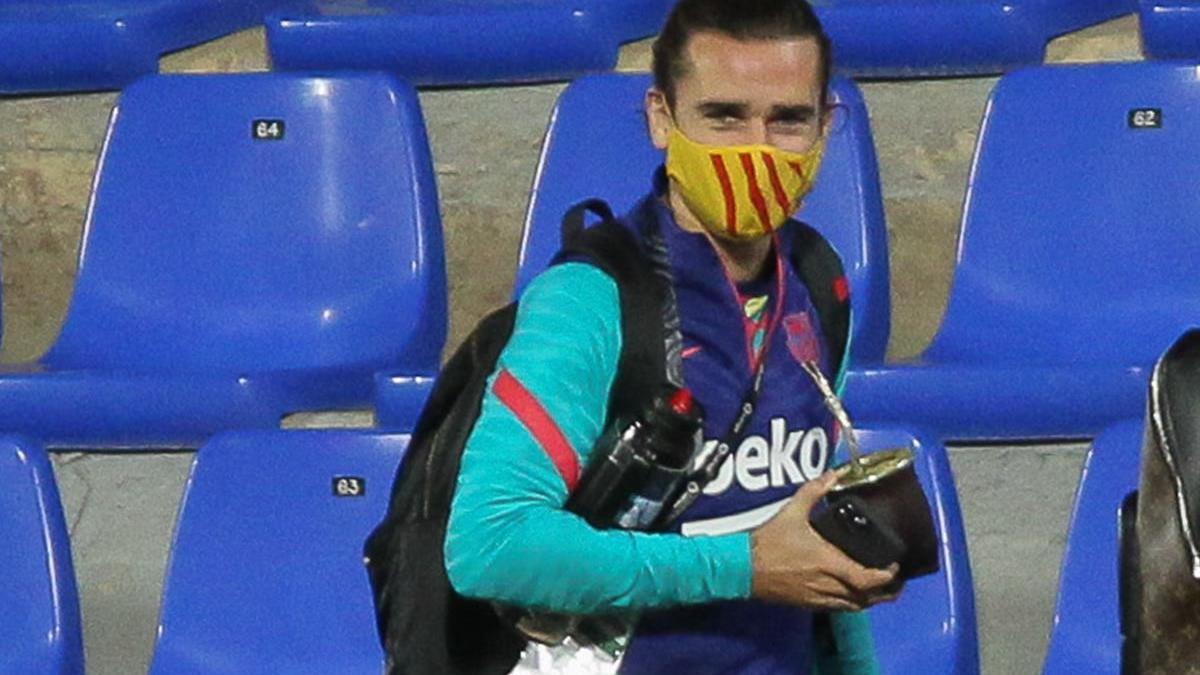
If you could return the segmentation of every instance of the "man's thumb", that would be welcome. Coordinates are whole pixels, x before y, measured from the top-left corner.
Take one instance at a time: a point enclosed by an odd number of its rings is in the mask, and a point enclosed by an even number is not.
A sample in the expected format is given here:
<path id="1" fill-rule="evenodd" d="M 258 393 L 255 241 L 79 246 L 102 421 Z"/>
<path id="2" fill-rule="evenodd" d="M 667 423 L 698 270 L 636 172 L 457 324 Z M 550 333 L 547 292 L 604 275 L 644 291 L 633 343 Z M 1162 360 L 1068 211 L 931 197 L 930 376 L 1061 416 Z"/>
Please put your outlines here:
<path id="1" fill-rule="evenodd" d="M 834 472 L 830 471 L 815 479 L 807 482 L 799 489 L 793 499 L 791 508 L 800 510 L 807 516 L 820 499 L 824 497 L 836 484 L 838 479 Z"/>

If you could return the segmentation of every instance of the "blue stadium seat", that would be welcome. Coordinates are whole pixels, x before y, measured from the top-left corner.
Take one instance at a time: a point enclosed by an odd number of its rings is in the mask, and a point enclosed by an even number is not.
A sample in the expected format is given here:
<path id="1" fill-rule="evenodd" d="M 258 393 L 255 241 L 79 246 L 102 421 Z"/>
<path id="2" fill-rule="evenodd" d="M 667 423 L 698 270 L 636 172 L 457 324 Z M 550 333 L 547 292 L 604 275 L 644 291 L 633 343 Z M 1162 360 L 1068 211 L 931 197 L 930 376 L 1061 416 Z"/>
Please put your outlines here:
<path id="1" fill-rule="evenodd" d="M 563 80 L 586 73 L 611 69 L 616 63 L 620 44 L 655 34 L 664 21 L 673 0 L 455 0 L 314 0 L 269 15 L 267 21 L 268 44 L 274 68 L 291 70 L 336 69 L 379 69 L 393 72 L 418 85 L 454 85 Z"/>
<path id="2" fill-rule="evenodd" d="M 1192 0 L 1140 0 L 1140 13 L 1143 50 L 1147 56 L 1158 59 L 1186 59 L 1195 60 L 1200 57 L 1200 4 Z"/>
<path id="3" fill-rule="evenodd" d="M 1180 332 L 1200 319 L 1200 236 L 1194 217 L 1200 210 L 1200 166 L 1195 161 L 1193 140 L 1200 134 L 1200 89 L 1194 64 L 1134 63 L 1033 68 L 1004 77 L 991 96 L 970 181 L 949 304 L 940 329 L 929 348 L 912 362 L 850 372 L 846 395 L 860 419 L 914 425 L 933 431 L 943 439 L 1090 438 L 1114 422 L 1141 414 L 1152 364 Z"/>
<path id="4" fill-rule="evenodd" d="M 267 10 L 286 0 L 74 0 L 70 2 L 0 2 L 0 80 L 0 94 L 119 89 L 143 75 L 157 72 L 160 55 L 194 45 L 258 24 Z"/>
<path id="5" fill-rule="evenodd" d="M 375 426 L 382 430 L 403 431 L 414 429 L 425 402 L 435 383 L 435 378 L 428 376 L 412 376 L 402 372 L 385 372 L 376 374 L 375 403 Z"/>
<path id="6" fill-rule="evenodd" d="M 885 673 L 900 675 L 915 673 L 978 675 L 980 667 L 973 585 L 964 526 L 955 485 L 945 448 L 933 436 L 896 429 L 871 426 L 860 430 L 860 441 L 864 450 L 870 452 L 889 448 L 912 447 L 917 454 L 917 474 L 929 499 L 941 545 L 940 572 L 909 582 L 899 600 L 870 609 L 876 649 Z"/>
<path id="7" fill-rule="evenodd" d="M 213 438 L 197 452 L 179 516 L 164 589 L 157 645 L 150 672 L 154 675 L 244 675 L 288 673 L 381 673 L 383 665 L 367 573 L 363 563 L 363 542 L 386 510 L 395 471 L 408 444 L 408 436 L 342 431 L 255 431 L 224 433 Z"/>
<path id="8" fill-rule="evenodd" d="M 44 449 L 32 441 L 17 437 L 0 437 L 0 551 L 0 622 L 0 673 L 42 673 L 60 675 L 82 675 L 84 664 L 80 610 L 67 529 L 52 467 Z"/>
<path id="9" fill-rule="evenodd" d="M 330 77 L 278 74 L 151 76 L 131 86 L 118 101 L 102 155 L 88 216 L 76 285 L 66 322 L 55 344 L 35 363 L 0 367 L 0 430 L 25 432 L 55 447 L 195 447 L 215 431 L 232 428 L 277 428 L 281 417 L 292 412 L 368 407 L 378 370 L 402 370 L 415 377 L 436 373 L 446 330 L 446 293 L 442 238 L 430 152 L 415 91 L 388 75 L 363 73 Z"/>
<path id="10" fill-rule="evenodd" d="M 1059 591 L 1051 640 L 1043 671 L 1045 675 L 1074 675 L 1081 672 L 1096 675 L 1119 675 L 1121 671 L 1121 640 L 1119 616 L 1119 510 L 1124 498 L 1138 488 L 1144 421 L 1131 420 L 1114 425 L 1096 439 L 1088 455 L 1079 486 L 1059 581 Z"/>
<path id="11" fill-rule="evenodd" d="M 215 437 L 198 452 L 181 510 L 166 582 L 152 675 L 303 672 L 379 673 L 381 661 L 361 551 L 362 541 L 386 508 L 391 482 L 408 440 L 407 436 L 335 431 L 256 431 L 226 433 Z M 922 436 L 892 430 L 863 432 L 863 444 L 869 450 L 906 445 L 918 449 L 918 474 L 931 500 L 943 545 L 941 573 L 909 583 L 900 602 L 872 610 L 877 644 L 887 672 L 978 673 L 978 661 L 973 594 L 961 515 L 944 448 Z M 336 497 L 339 479 L 358 478 L 361 496 Z"/>
<path id="12" fill-rule="evenodd" d="M 516 295 L 546 266 L 560 246 L 559 228 L 562 216 L 572 204 L 592 196 L 606 199 L 618 214 L 626 211 L 651 189 L 652 175 L 663 159 L 647 137 L 642 101 L 652 79 L 647 75 L 609 75 L 586 77 L 572 84 L 561 96 L 547 134 L 527 216 L 516 283 Z M 876 158 L 865 105 L 857 88 L 850 80 L 836 79 L 831 89 L 842 108 L 814 191 L 798 216 L 823 232 L 840 252 L 846 265 L 852 289 L 853 325 L 850 356 L 856 364 L 878 364 L 884 359 L 890 326 L 889 280 L 886 231 Z"/>
<path id="13" fill-rule="evenodd" d="M 871 77 L 910 77 L 1000 73 L 1016 67 L 1042 63 L 1047 43 L 1056 37 L 1136 10 L 1136 0 L 814 0 L 817 11 L 835 46 L 836 65 L 843 73 Z"/>

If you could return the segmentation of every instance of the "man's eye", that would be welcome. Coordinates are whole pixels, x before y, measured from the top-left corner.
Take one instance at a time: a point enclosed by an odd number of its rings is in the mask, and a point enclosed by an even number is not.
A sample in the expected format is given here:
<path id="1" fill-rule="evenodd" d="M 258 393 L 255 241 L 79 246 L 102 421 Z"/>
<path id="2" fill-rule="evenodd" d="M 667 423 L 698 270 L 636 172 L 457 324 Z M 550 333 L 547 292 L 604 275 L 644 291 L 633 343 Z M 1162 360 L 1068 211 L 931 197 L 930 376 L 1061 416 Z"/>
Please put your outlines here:
<path id="1" fill-rule="evenodd" d="M 733 114 L 714 114 L 708 116 L 709 121 L 721 126 L 730 126 L 738 124 L 741 122 L 741 118 Z"/>
<path id="2" fill-rule="evenodd" d="M 813 120 L 810 118 L 782 118 L 771 121 L 771 126 L 776 130 L 793 133 L 809 131 L 813 125 Z"/>
<path id="3" fill-rule="evenodd" d="M 799 124 L 811 124 L 813 120 L 813 115 L 798 114 L 793 115 L 782 115 L 775 118 L 772 121 L 776 123 L 796 125 Z"/>

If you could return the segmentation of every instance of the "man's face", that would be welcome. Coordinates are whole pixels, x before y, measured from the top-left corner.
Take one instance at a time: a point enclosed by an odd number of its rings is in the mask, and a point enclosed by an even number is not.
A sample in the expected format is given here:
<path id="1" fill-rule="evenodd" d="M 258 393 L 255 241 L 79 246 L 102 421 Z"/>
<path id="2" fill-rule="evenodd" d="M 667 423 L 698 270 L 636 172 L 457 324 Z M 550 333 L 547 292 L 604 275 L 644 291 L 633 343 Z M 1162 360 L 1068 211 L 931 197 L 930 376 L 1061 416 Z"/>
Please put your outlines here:
<path id="1" fill-rule="evenodd" d="M 665 150 L 671 127 L 676 124 L 684 134 L 696 142 L 713 145 L 737 145 L 768 144 L 787 151 L 804 152 L 813 146 L 823 133 L 829 116 L 821 113 L 821 55 L 816 39 L 741 41 L 720 33 L 699 31 L 690 38 L 686 50 L 691 67 L 677 82 L 674 109 L 670 110 L 661 91 L 651 90 L 646 101 L 651 134 L 656 147 Z"/>

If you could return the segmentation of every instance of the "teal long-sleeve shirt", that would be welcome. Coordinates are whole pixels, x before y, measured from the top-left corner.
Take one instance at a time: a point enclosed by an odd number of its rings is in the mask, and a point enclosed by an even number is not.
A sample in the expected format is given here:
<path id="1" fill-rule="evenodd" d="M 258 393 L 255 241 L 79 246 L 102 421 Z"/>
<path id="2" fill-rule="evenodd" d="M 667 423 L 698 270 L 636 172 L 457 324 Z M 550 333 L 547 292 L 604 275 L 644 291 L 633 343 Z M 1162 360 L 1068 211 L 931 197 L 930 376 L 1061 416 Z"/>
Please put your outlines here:
<path id="1" fill-rule="evenodd" d="M 750 540 L 747 533 L 707 537 L 597 530 L 563 508 L 568 495 L 567 485 L 546 449 L 492 387 L 499 373 L 506 372 L 531 393 L 561 430 L 579 466 L 585 466 L 606 418 L 608 398 L 621 350 L 620 307 L 616 283 L 593 265 L 570 263 L 550 268 L 530 285 L 520 301 L 514 332 L 489 383 L 478 422 L 465 448 L 445 546 L 447 571 L 452 584 L 462 595 L 569 613 L 648 608 L 749 597 L 751 573 Z"/>

